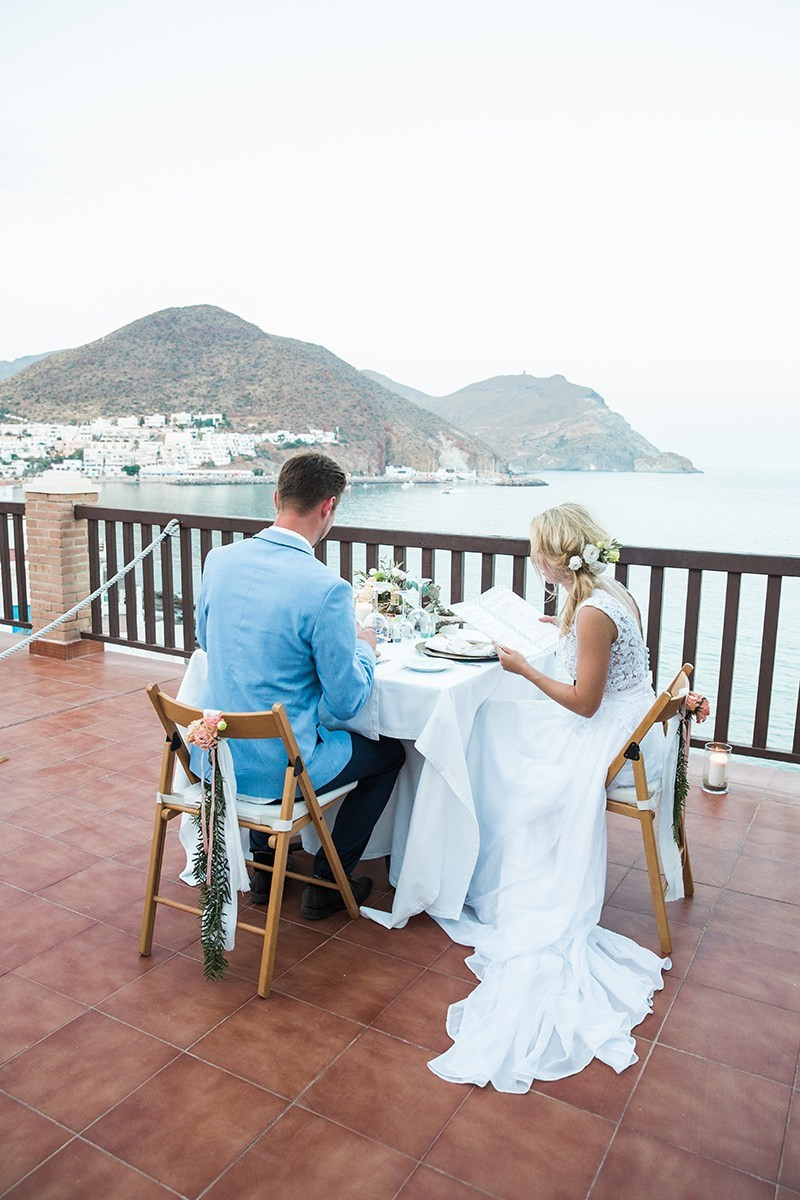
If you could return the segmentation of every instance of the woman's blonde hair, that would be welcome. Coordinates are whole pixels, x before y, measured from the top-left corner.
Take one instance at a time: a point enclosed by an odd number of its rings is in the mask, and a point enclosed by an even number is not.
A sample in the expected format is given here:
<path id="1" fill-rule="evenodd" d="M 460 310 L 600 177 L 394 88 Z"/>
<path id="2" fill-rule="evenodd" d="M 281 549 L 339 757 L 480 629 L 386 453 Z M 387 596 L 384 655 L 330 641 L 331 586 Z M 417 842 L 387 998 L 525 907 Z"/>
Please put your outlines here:
<path id="1" fill-rule="evenodd" d="M 539 569 L 538 559 L 558 570 L 567 572 L 574 577 L 566 601 L 559 618 L 562 635 L 566 634 L 573 625 L 578 606 L 591 595 L 596 586 L 596 575 L 584 561 L 574 572 L 568 565 L 573 556 L 582 556 L 586 544 L 597 544 L 609 541 L 609 535 L 583 506 L 573 503 L 565 503 L 547 510 L 532 519 L 530 528 L 531 548 L 530 557 L 534 568 Z"/>

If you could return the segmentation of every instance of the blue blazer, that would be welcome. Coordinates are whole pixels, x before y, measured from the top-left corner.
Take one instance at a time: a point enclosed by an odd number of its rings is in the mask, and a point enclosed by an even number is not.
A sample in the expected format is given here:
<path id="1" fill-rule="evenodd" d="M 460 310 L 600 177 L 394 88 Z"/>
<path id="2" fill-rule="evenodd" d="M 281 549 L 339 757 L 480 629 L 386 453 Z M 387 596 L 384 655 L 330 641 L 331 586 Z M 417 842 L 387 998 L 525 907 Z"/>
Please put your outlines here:
<path id="1" fill-rule="evenodd" d="M 350 733 L 326 729 L 320 722 L 320 703 L 340 722 L 354 717 L 370 695 L 376 654 L 366 642 L 356 638 L 352 586 L 319 561 L 308 546 L 280 528 L 271 527 L 248 539 L 212 550 L 205 560 L 202 585 L 196 608 L 196 639 L 208 656 L 208 678 L 202 706 L 231 712 L 269 710 L 276 701 L 285 706 L 315 789 L 337 776 L 352 756 Z M 281 741 L 230 741 L 239 792 L 258 798 L 280 797 L 287 760 Z"/>

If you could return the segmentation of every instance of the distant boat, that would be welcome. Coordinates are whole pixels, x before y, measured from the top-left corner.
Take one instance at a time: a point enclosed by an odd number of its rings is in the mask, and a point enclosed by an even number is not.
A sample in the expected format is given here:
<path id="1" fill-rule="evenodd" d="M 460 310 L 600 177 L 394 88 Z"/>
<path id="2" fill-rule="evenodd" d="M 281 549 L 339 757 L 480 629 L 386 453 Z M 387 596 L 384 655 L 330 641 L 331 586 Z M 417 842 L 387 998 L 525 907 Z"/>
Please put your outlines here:
<path id="1" fill-rule="evenodd" d="M 455 494 L 457 491 L 457 489 L 453 487 L 449 487 L 442 490 L 442 494 Z"/>

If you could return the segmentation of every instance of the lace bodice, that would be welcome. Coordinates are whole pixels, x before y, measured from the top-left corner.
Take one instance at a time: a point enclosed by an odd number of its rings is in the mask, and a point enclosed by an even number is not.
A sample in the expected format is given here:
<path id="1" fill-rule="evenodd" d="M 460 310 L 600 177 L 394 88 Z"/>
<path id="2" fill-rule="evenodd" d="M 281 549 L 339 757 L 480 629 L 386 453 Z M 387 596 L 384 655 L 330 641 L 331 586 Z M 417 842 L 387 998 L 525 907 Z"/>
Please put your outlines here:
<path id="1" fill-rule="evenodd" d="M 592 595 L 580 605 L 578 610 L 587 605 L 600 609 L 613 621 L 617 629 L 617 637 L 611 647 L 609 670 L 604 694 L 617 693 L 632 688 L 648 679 L 649 665 L 649 656 L 635 616 L 626 604 L 603 589 L 596 588 Z M 571 678 L 575 679 L 577 658 L 577 641 L 576 622 L 562 642 L 564 666 Z"/>

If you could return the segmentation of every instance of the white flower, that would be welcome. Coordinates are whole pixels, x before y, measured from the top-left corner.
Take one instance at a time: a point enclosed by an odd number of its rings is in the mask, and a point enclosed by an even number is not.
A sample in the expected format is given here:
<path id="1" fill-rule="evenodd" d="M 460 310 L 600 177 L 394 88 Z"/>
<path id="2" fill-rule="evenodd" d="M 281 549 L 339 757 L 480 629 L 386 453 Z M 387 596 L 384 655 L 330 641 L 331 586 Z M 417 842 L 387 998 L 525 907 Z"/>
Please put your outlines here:
<path id="1" fill-rule="evenodd" d="M 392 589 L 392 584 L 388 581 L 378 581 L 373 584 L 375 593 L 379 596 L 384 594 L 391 593 Z"/>
<path id="2" fill-rule="evenodd" d="M 569 569 L 575 571 L 579 570 L 583 564 L 583 560 L 579 555 L 575 555 L 570 558 L 568 565 Z"/>
<path id="3" fill-rule="evenodd" d="M 399 580 L 405 580 L 407 577 L 407 573 L 398 567 L 393 567 L 392 573 L 395 578 Z"/>
<path id="4" fill-rule="evenodd" d="M 373 568 L 369 570 L 369 575 L 374 577 L 377 573 L 377 568 Z"/>
<path id="5" fill-rule="evenodd" d="M 600 550 L 596 545 L 589 543 L 584 548 L 583 553 L 583 557 L 586 563 L 589 565 L 597 563 L 600 558 Z"/>

